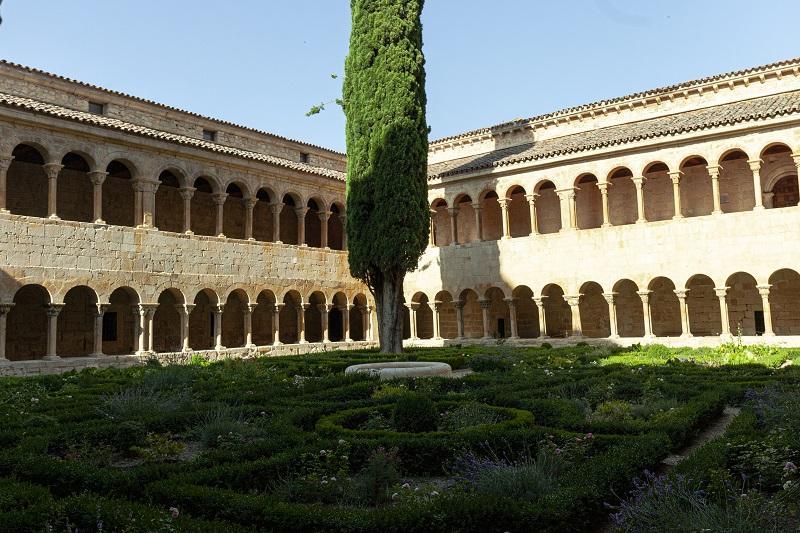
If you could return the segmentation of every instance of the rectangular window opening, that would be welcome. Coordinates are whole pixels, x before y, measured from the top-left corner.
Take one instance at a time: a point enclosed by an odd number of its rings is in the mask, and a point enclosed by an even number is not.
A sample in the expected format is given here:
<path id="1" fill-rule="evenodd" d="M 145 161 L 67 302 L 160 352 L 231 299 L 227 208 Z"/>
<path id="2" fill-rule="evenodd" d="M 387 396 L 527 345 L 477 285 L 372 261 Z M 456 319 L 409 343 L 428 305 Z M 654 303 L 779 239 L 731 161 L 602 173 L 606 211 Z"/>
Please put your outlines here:
<path id="1" fill-rule="evenodd" d="M 105 111 L 105 104 L 90 101 L 88 105 L 90 113 L 99 115 L 103 115 Z"/>
<path id="2" fill-rule="evenodd" d="M 211 130 L 203 130 L 203 140 L 211 142 L 215 142 L 216 140 L 217 134 L 215 131 Z"/>
<path id="3" fill-rule="evenodd" d="M 308 153 L 301 152 L 300 155 L 300 162 L 303 163 L 309 163 L 310 158 L 310 154 Z"/>

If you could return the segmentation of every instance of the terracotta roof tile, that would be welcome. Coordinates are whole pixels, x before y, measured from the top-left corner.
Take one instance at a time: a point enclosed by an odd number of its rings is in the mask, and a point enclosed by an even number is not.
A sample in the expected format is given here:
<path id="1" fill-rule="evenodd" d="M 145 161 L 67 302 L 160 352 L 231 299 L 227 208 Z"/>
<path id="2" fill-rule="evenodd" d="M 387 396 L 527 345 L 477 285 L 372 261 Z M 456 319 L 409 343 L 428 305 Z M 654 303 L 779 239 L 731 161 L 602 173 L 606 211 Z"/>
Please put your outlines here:
<path id="1" fill-rule="evenodd" d="M 736 124 L 749 121 L 766 119 L 800 112 L 800 92 L 792 92 L 748 100 L 631 123 L 621 124 L 574 134 L 501 149 L 490 152 L 429 165 L 429 179 L 446 177 L 523 162 L 538 160 L 654 138 Z"/>
<path id="2" fill-rule="evenodd" d="M 13 108 L 19 108 L 59 118 L 85 123 L 97 126 L 201 149 L 299 171 L 345 182 L 345 174 L 334 170 L 310 165 L 256 152 L 224 146 L 219 144 L 186 136 L 162 131 L 134 124 L 113 118 L 74 110 L 64 107 L 38 101 L 33 99 L 0 93 L 0 105 Z"/>

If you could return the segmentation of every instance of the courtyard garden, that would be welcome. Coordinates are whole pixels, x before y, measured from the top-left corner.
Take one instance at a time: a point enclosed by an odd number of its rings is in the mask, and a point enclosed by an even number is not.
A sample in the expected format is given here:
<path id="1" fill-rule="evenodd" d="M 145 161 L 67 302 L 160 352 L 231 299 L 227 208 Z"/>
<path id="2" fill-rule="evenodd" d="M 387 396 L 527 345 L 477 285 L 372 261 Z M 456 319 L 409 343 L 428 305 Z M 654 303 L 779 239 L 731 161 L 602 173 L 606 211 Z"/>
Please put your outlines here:
<path id="1" fill-rule="evenodd" d="M 155 362 L 141 367 L 0 380 L 0 531 L 13 531 L 643 531 L 796 531 L 800 522 L 800 350 L 742 346 L 734 343 L 713 350 L 668 349 L 661 346 L 617 348 L 580 345 L 568 348 L 459 347 L 411 350 L 399 358 L 365 351 L 209 363 L 198 357 L 187 366 L 163 366 Z M 393 360 L 446 362 L 457 372 L 453 378 L 412 378 L 380 382 L 375 376 L 344 374 L 348 365 Z M 712 438 L 697 438 L 733 409 L 736 416 Z M 674 453 L 686 457 L 674 467 L 661 462 Z"/>

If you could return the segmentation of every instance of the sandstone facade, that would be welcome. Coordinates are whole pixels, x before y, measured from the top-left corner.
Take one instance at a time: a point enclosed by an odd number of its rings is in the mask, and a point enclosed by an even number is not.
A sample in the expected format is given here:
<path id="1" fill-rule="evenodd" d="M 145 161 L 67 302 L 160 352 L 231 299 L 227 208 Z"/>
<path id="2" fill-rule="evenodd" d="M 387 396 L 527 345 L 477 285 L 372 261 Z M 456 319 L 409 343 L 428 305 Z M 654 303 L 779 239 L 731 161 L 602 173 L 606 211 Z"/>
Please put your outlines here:
<path id="1" fill-rule="evenodd" d="M 0 62 L 0 362 L 88 356 L 185 352 L 203 350 L 238 353 L 266 346 L 340 343 L 372 340 L 372 306 L 364 286 L 348 276 L 344 222 L 344 154 L 229 124 L 12 64 Z"/>
<path id="2" fill-rule="evenodd" d="M 412 337 L 422 339 L 476 339 L 608 338 L 630 342 L 663 342 L 672 336 L 688 343 L 697 338 L 728 339 L 734 336 L 767 338 L 770 342 L 798 343 L 800 331 L 800 249 L 797 232 L 800 215 L 797 174 L 800 163 L 800 61 L 793 60 L 592 104 L 468 133 L 431 143 L 430 190 L 432 241 L 417 270 L 407 280 L 405 296 L 411 310 Z"/>

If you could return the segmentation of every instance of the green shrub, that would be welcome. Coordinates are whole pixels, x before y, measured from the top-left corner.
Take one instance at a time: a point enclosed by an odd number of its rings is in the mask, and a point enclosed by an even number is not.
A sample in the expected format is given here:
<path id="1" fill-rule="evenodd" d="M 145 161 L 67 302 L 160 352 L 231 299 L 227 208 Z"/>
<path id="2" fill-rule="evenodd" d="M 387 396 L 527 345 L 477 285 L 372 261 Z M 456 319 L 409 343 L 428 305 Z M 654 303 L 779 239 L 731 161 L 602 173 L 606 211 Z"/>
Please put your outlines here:
<path id="1" fill-rule="evenodd" d="M 396 430 L 402 432 L 419 433 L 436 431 L 438 422 L 438 412 L 434 403 L 429 396 L 418 393 L 409 393 L 400 397 L 395 404 L 392 414 L 392 424 Z"/>
<path id="2" fill-rule="evenodd" d="M 147 435 L 146 427 L 141 423 L 137 421 L 126 420 L 119 424 L 116 428 L 112 443 L 115 448 L 124 452 L 128 452 L 132 447 L 144 445 Z"/>
<path id="3" fill-rule="evenodd" d="M 359 499 L 371 505 L 381 505 L 387 503 L 390 498 L 389 489 L 400 481 L 398 450 L 394 448 L 388 450 L 383 447 L 379 447 L 370 456 L 366 464 L 356 477 L 354 483 Z"/>
<path id="4" fill-rule="evenodd" d="M 501 416 L 498 411 L 476 402 L 471 402 L 442 413 L 438 428 L 441 431 L 459 431 L 467 428 L 481 425 L 494 424 L 501 420 Z"/>
<path id="5" fill-rule="evenodd" d="M 512 367 L 513 362 L 509 357 L 501 355 L 483 354 L 479 354 L 471 357 L 469 364 L 472 369 L 477 372 L 488 372 L 497 371 L 504 372 L 510 370 Z"/>

